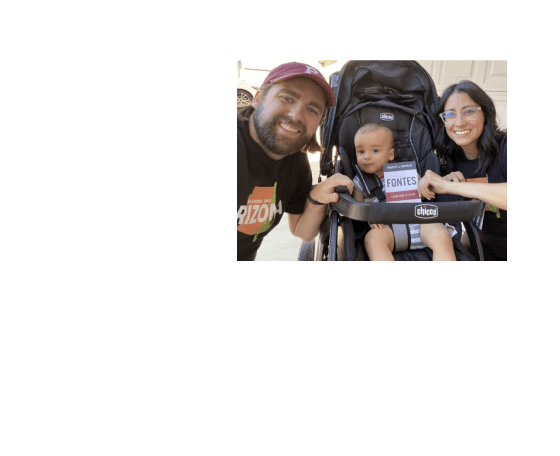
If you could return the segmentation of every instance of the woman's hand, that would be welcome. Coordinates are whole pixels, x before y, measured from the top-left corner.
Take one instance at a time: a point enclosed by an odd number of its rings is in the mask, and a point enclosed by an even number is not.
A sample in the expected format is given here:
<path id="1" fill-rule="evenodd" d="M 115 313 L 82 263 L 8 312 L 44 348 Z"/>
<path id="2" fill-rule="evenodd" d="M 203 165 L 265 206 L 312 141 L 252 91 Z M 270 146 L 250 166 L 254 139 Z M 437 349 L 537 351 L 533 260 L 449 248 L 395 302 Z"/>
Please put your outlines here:
<path id="1" fill-rule="evenodd" d="M 445 178 L 437 174 L 430 170 L 429 169 L 420 181 L 418 185 L 418 191 L 421 197 L 432 199 L 436 197 L 436 193 L 448 193 L 449 183 L 461 177 L 464 179 L 463 175 L 459 172 L 449 174 Z M 460 173 L 460 177 L 456 175 Z"/>
<path id="2" fill-rule="evenodd" d="M 449 181 L 452 182 L 466 182 L 466 180 L 463 175 L 460 171 L 456 171 L 444 176 L 444 179 Z"/>
<path id="3" fill-rule="evenodd" d="M 467 182 L 462 173 L 457 171 L 442 177 L 429 170 L 420 181 L 418 185 L 418 191 L 421 196 L 430 199 L 435 198 L 436 194 L 443 194 L 448 193 L 472 199 L 478 199 L 492 206 L 495 206 L 500 209 L 507 210 L 507 183 L 489 183 Z"/>

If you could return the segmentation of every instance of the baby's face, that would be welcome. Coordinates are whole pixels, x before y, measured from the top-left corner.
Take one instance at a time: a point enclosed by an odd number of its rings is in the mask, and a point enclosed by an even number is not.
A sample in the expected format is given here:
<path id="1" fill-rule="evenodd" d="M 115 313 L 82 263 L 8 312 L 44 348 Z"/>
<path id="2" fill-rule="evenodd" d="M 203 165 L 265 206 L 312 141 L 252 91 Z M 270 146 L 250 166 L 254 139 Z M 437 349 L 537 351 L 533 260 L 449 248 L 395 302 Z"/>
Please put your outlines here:
<path id="1" fill-rule="evenodd" d="M 390 133 L 382 128 L 371 132 L 360 134 L 355 137 L 355 144 L 357 159 L 357 164 L 362 171 L 380 176 L 383 175 L 383 165 L 394 159 L 394 149 L 391 147 L 393 139 L 389 137 Z"/>

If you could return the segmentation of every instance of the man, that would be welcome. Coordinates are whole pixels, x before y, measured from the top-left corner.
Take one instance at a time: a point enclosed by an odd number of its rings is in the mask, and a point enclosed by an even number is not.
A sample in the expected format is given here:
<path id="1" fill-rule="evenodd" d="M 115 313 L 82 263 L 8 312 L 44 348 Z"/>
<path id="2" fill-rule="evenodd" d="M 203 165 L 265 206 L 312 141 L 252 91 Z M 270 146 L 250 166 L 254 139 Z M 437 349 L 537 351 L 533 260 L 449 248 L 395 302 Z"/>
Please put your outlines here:
<path id="1" fill-rule="evenodd" d="M 237 206 L 237 260 L 254 260 L 264 237 L 279 223 L 284 212 L 288 213 L 288 222 L 291 233 L 307 241 L 314 239 L 327 212 L 328 203 L 339 201 L 334 188 L 343 184 L 352 193 L 353 183 L 347 176 L 336 174 L 313 187 L 310 167 L 306 153 L 320 151 L 320 147 L 316 140 L 316 130 L 324 118 L 327 107 L 334 107 L 336 102 L 333 90 L 321 74 L 314 68 L 305 64 L 293 62 L 280 65 L 271 71 L 255 95 L 251 106 L 238 113 L 237 128 L 238 145 Z"/>

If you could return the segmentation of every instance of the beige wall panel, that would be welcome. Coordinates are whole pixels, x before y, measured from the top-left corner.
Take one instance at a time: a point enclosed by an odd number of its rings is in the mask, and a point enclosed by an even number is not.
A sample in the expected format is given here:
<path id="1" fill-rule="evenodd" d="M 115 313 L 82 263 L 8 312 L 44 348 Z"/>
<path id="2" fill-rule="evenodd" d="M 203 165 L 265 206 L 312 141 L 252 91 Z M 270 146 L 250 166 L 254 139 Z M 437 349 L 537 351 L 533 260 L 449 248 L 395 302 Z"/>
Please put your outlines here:
<path id="1" fill-rule="evenodd" d="M 474 80 L 476 79 L 478 66 L 475 61 L 442 61 L 441 68 L 437 80 L 435 80 L 437 86 L 444 89 L 450 85 L 465 79 Z"/>
<path id="2" fill-rule="evenodd" d="M 488 61 L 486 66 L 486 70 L 484 74 L 484 80 L 481 86 L 487 91 L 496 91 L 507 92 L 507 61 Z"/>
<path id="3" fill-rule="evenodd" d="M 432 76 L 432 78 L 435 73 L 435 69 L 436 63 L 438 61 L 430 60 L 417 60 L 417 62 Z"/>

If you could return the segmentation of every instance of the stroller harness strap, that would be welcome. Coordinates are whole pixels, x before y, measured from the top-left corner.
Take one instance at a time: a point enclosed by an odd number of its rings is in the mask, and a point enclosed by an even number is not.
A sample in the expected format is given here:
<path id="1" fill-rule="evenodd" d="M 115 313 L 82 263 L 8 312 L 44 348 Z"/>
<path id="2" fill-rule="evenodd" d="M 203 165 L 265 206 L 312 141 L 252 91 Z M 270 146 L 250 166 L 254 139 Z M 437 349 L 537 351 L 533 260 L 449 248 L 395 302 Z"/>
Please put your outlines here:
<path id="1" fill-rule="evenodd" d="M 361 184 L 364 191 L 364 195 L 368 198 L 372 198 L 374 195 L 378 200 L 380 202 L 385 202 L 386 198 L 385 194 L 382 189 L 382 184 L 378 176 L 374 174 L 366 173 L 360 170 L 360 169 L 356 163 L 352 163 L 356 171 L 356 172 Z"/>

